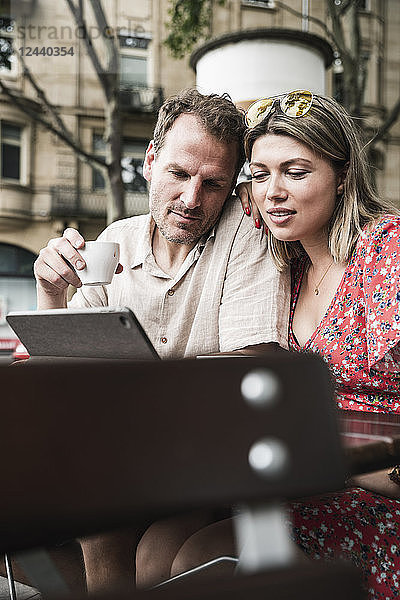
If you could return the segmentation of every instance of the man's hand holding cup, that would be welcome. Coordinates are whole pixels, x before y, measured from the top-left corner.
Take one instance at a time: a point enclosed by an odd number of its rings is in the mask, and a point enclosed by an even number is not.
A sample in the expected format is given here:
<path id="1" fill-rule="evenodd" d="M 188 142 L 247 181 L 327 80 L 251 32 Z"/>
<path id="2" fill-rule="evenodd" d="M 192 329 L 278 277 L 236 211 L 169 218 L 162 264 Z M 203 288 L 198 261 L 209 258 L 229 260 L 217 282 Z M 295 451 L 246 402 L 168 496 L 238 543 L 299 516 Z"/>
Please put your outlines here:
<path id="1" fill-rule="evenodd" d="M 50 240 L 47 246 L 41 250 L 34 266 L 34 273 L 37 281 L 38 295 L 38 308 L 61 308 L 66 306 L 68 286 L 80 287 L 84 285 L 108 285 L 111 281 L 114 273 L 119 273 L 124 269 L 119 262 L 119 244 L 114 242 L 94 241 L 86 242 L 79 232 L 72 228 L 67 228 L 64 232 L 62 237 Z"/>

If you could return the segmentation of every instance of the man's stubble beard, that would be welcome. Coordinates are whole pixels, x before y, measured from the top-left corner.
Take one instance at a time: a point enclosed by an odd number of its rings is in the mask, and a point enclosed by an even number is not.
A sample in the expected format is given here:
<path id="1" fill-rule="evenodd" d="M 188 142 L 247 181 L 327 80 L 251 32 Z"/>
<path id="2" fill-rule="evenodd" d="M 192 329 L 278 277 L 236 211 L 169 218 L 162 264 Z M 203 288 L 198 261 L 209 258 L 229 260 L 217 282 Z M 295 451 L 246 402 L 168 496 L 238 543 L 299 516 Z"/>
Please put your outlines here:
<path id="1" fill-rule="evenodd" d="M 182 230 L 182 234 L 178 236 L 171 233 L 161 224 L 160 224 L 155 220 L 158 229 L 165 239 L 170 242 L 185 245 L 191 245 L 196 243 L 203 235 L 197 235 L 193 232 L 185 231 L 184 228 L 178 228 Z"/>
<path id="2" fill-rule="evenodd" d="M 150 191 L 150 211 L 158 229 L 164 238 L 171 243 L 190 245 L 196 244 L 200 240 L 202 236 L 214 226 L 220 215 L 222 208 L 216 214 L 210 215 L 213 217 L 208 219 L 206 223 L 202 220 L 197 221 L 191 225 L 182 223 L 174 226 L 170 225 L 166 222 L 168 218 L 168 210 L 171 208 L 177 208 L 172 205 L 168 208 L 163 207 L 162 203 L 158 201 L 159 193 Z M 180 212 L 184 214 L 197 216 L 204 219 L 204 215 L 197 209 L 190 211 L 184 205 L 179 207 Z"/>

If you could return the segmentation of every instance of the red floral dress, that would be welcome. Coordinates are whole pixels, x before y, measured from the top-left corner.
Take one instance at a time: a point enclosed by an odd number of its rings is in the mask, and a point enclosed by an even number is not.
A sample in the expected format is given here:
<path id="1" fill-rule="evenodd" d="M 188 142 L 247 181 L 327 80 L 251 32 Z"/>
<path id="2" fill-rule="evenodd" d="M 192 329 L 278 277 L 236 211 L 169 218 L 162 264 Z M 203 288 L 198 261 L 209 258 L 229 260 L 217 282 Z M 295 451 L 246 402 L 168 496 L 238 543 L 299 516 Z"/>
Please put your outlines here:
<path id="1" fill-rule="evenodd" d="M 400 217 L 387 215 L 362 233 L 334 297 L 323 319 L 303 348 L 299 346 L 292 330 L 293 316 L 306 263 L 303 259 L 292 267 L 292 302 L 289 329 L 289 345 L 291 350 L 318 353 L 328 363 L 336 381 L 337 405 L 343 409 L 382 412 L 400 412 L 400 352 L 398 346 L 400 339 Z M 315 558 L 348 558 L 362 569 L 369 598 L 386 600 L 400 597 L 400 502 L 359 488 L 352 488 L 342 492 L 315 497 L 292 504 L 295 539 L 304 551 Z"/>

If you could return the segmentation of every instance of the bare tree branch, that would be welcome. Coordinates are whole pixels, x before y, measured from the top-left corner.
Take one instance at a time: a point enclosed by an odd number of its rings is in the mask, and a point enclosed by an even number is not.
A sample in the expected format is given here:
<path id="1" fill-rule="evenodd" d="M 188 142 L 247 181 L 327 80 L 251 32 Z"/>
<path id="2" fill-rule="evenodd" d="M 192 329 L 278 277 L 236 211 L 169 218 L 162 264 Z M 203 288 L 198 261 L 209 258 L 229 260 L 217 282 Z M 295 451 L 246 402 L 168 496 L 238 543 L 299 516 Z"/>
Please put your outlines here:
<path id="1" fill-rule="evenodd" d="M 400 115 L 400 97 L 389 113 L 385 121 L 377 132 L 371 140 L 369 145 L 374 145 L 379 141 L 384 138 L 384 136 L 388 133 L 391 128 L 397 121 Z"/>
<path id="2" fill-rule="evenodd" d="M 86 23 L 83 18 L 82 6 L 81 2 L 79 8 L 74 4 L 73 0 L 66 0 L 71 12 L 78 27 L 83 33 L 82 37 L 86 47 L 87 52 L 90 58 L 97 76 L 100 82 L 106 98 L 108 99 L 110 91 L 109 81 L 105 73 L 98 56 L 93 46 L 92 41 L 88 33 Z"/>
<path id="3" fill-rule="evenodd" d="M 36 92 L 39 98 L 43 105 L 54 119 L 60 131 L 64 133 L 65 136 L 73 138 L 73 135 L 67 128 L 54 105 L 50 102 L 45 93 L 43 89 L 39 87 L 36 81 L 26 63 L 21 53 L 14 47 L 14 51 L 22 65 L 23 69 L 23 73 L 27 78 Z"/>
<path id="4" fill-rule="evenodd" d="M 343 29 L 343 25 L 338 13 L 337 8 L 333 0 L 327 0 L 327 7 L 329 15 L 331 19 L 332 25 L 332 38 L 333 42 L 337 49 L 342 59 L 351 62 L 351 57 L 350 53 L 347 49 Z"/>
<path id="5" fill-rule="evenodd" d="M 340 55 L 343 65 L 344 93 L 343 103 L 353 116 L 357 116 L 361 114 L 361 106 L 359 92 L 360 82 L 358 57 L 352 53 L 357 51 L 357 47 L 350 49 L 346 43 L 343 25 L 343 20 L 339 13 L 334 0 L 326 0 L 328 12 L 331 19 L 333 33 L 336 40 L 336 45 Z M 355 12 L 354 19 L 358 19 L 358 14 L 353 5 L 352 7 Z M 358 21 L 356 25 L 358 28 Z"/>
<path id="6" fill-rule="evenodd" d="M 67 133 L 58 129 L 51 123 L 39 115 L 36 111 L 32 110 L 26 102 L 24 102 L 22 98 L 17 95 L 0 79 L 0 89 L 20 110 L 29 116 L 63 141 L 78 155 L 81 160 L 98 169 L 100 168 L 103 172 L 107 172 L 107 166 L 104 160 L 83 150 L 81 146 Z"/>
<path id="7" fill-rule="evenodd" d="M 365 94 L 368 71 L 366 63 L 367 63 L 368 59 L 360 56 L 358 79 L 358 94 L 357 103 L 360 107 L 360 113 L 362 107 L 364 103 Z"/>
<path id="8" fill-rule="evenodd" d="M 357 66 L 357 84 L 355 94 L 355 104 L 359 107 L 359 114 L 361 111 L 361 106 L 363 103 L 366 83 L 367 75 L 367 70 L 366 63 L 368 59 L 367 56 L 362 55 L 361 35 L 359 13 L 359 2 L 357 1 L 352 5 L 350 13 L 351 25 L 351 40 L 353 60 Z"/>
<path id="9" fill-rule="evenodd" d="M 354 61 L 358 62 L 360 58 L 361 41 L 360 30 L 360 25 L 358 15 L 358 2 L 352 3 L 350 15 L 351 21 L 351 33 L 350 42 L 352 50 L 352 54 Z"/>
<path id="10" fill-rule="evenodd" d="M 107 164 L 108 176 L 106 180 L 109 196 L 113 199 L 108 208 L 108 223 L 124 215 L 124 190 L 121 172 L 122 144 L 121 117 L 119 107 L 120 103 L 119 96 L 119 73 L 118 62 L 119 58 L 117 48 L 106 19 L 100 0 L 89 0 L 98 27 L 108 54 L 108 61 L 106 69 L 106 74 L 97 72 L 99 77 L 105 78 L 106 84 L 105 124 L 106 124 L 104 135 L 107 151 Z"/>
<path id="11" fill-rule="evenodd" d="M 107 72 L 111 74 L 118 74 L 118 51 L 114 39 L 108 26 L 101 2 L 98 0 L 89 0 L 99 29 L 102 34 L 104 42 L 107 48 L 109 55 L 109 59 L 107 68 Z"/>
<path id="12" fill-rule="evenodd" d="M 337 7 L 338 11 L 341 15 L 342 16 L 344 16 L 349 8 L 351 7 L 354 2 L 354 0 L 343 0 L 341 4 Z"/>

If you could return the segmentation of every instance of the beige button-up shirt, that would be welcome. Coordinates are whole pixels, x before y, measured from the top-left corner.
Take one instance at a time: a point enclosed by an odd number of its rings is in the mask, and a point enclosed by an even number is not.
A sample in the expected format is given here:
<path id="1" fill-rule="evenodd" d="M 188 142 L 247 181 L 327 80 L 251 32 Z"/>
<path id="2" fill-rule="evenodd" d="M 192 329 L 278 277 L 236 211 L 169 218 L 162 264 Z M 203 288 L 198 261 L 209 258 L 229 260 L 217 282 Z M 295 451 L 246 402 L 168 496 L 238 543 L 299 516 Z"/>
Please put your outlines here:
<path id="1" fill-rule="evenodd" d="M 125 306 L 132 309 L 161 358 L 181 358 L 216 352 L 226 352 L 262 343 L 275 342 L 287 348 L 289 300 L 289 275 L 276 270 L 267 252 L 265 235 L 255 229 L 251 218 L 244 216 L 239 201 L 233 198 L 226 202 L 220 219 L 211 232 L 202 238 L 189 253 L 176 276 L 171 277 L 159 268 L 152 253 L 152 236 L 155 224 L 150 215 L 132 217 L 113 223 L 100 235 L 99 239 L 119 242 L 121 249 L 120 261 L 123 266 L 123 272 L 115 276 L 110 286 L 81 287 L 68 305 L 75 307 L 112 306 Z"/>

